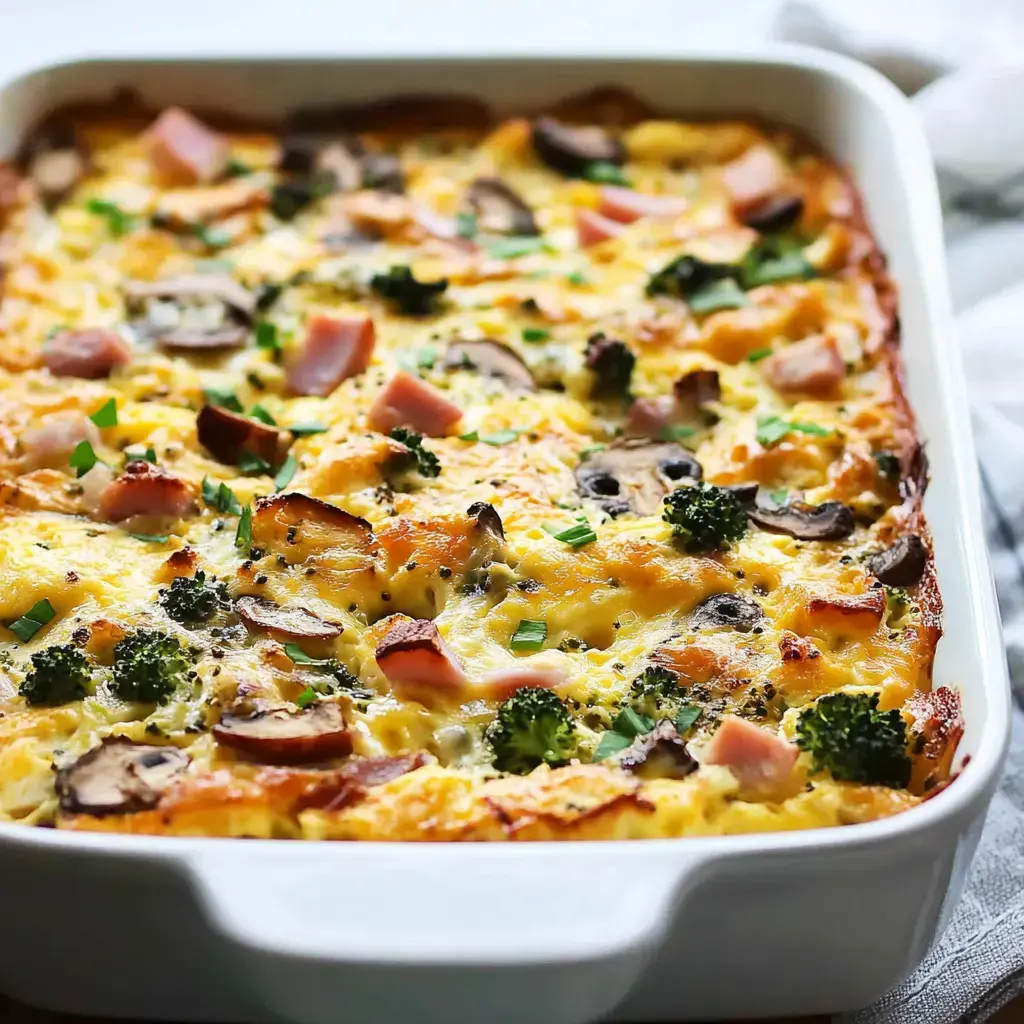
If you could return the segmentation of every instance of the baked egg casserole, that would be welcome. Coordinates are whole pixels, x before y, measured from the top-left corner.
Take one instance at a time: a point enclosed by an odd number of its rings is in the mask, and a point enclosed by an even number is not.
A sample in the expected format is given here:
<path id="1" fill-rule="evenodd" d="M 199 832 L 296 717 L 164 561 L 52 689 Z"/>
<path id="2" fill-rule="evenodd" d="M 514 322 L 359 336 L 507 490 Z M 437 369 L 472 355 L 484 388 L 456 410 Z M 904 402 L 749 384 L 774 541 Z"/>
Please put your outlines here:
<path id="1" fill-rule="evenodd" d="M 740 121 L 699 123 L 666 117 L 616 89 L 601 89 L 543 112 L 498 121 L 471 100 L 423 98 L 296 114 L 274 132 L 175 107 L 155 113 L 131 98 L 51 115 L 0 174 L 0 820 L 60 828 L 148 834 L 356 840 L 529 840 L 663 838 L 856 824 L 908 809 L 948 784 L 963 724 L 957 692 L 931 683 L 942 610 L 922 501 L 928 468 L 903 391 L 895 293 L 848 176 L 797 135 Z"/>

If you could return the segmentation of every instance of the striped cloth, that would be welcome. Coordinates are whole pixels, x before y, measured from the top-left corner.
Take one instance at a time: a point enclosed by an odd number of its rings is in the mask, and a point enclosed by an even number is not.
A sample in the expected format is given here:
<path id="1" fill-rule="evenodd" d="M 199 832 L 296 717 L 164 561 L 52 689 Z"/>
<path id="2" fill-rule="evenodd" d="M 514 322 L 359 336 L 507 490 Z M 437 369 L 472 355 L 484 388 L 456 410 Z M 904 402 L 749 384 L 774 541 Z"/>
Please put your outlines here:
<path id="1" fill-rule="evenodd" d="M 991 807 L 963 898 L 944 935 L 911 977 L 875 1005 L 843 1018 L 841 1024 L 945 1024 L 981 1022 L 1024 991 L 1024 115 L 1018 103 L 1024 92 L 1024 3 L 995 0 L 931 0 L 914 34 L 901 35 L 891 19 L 870 3 L 856 15 L 848 5 L 821 0 L 817 3 L 789 3 L 780 10 L 775 28 L 778 37 L 846 52 L 872 63 L 914 96 L 935 157 L 946 218 L 947 251 L 961 343 L 964 351 L 984 493 L 987 535 L 1001 607 L 1014 699 L 1012 740 L 1006 775 Z M 975 35 L 978 25 L 998 31 L 986 44 Z M 897 40 L 913 38 L 916 52 L 907 52 Z"/>

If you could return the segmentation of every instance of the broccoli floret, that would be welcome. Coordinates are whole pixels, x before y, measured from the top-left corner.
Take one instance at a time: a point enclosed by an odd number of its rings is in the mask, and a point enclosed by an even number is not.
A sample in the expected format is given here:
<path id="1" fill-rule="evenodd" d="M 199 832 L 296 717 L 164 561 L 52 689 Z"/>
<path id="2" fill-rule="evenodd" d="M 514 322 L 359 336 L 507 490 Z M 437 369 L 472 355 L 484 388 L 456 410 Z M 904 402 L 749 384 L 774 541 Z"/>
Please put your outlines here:
<path id="1" fill-rule="evenodd" d="M 433 312 L 438 298 L 447 290 L 449 281 L 445 278 L 429 282 L 417 281 L 409 267 L 404 265 L 392 266 L 388 272 L 383 274 L 374 274 L 370 282 L 371 288 L 384 298 L 391 301 L 402 314 L 410 316 L 426 315 Z"/>
<path id="2" fill-rule="evenodd" d="M 53 645 L 37 652 L 31 656 L 32 668 L 19 688 L 19 692 L 30 705 L 59 705 L 82 699 L 86 694 L 90 676 L 90 667 L 83 653 L 72 645 Z"/>
<path id="3" fill-rule="evenodd" d="M 112 688 L 120 699 L 132 702 L 163 703 L 190 673 L 192 662 L 190 654 L 174 637 L 159 631 L 140 629 L 130 634 L 115 646 Z"/>
<path id="4" fill-rule="evenodd" d="M 208 621 L 219 608 L 227 604 L 227 593 L 225 585 L 212 580 L 208 581 L 203 570 L 199 570 L 192 578 L 178 577 L 173 580 L 169 588 L 160 591 L 159 602 L 170 618 L 183 625 L 197 625 Z"/>
<path id="5" fill-rule="evenodd" d="M 423 438 L 421 434 L 397 426 L 391 432 L 390 436 L 408 449 L 408 454 L 401 456 L 397 463 L 397 468 L 414 470 L 426 478 L 434 478 L 440 475 L 441 465 L 437 455 L 423 446 Z"/>
<path id="6" fill-rule="evenodd" d="M 494 751 L 494 766 L 500 770 L 524 775 L 542 763 L 556 766 L 565 764 L 575 751 L 577 739 L 576 727 L 564 702 L 552 690 L 522 687 L 500 705 L 496 718 L 489 727 L 486 735 Z"/>
<path id="7" fill-rule="evenodd" d="M 616 397 L 625 397 L 629 393 L 631 378 L 636 361 L 636 356 L 623 341 L 609 339 L 603 334 L 599 333 L 591 336 L 588 340 L 585 352 L 585 366 L 596 375 L 593 390 L 594 396 Z"/>
<path id="8" fill-rule="evenodd" d="M 836 693 L 822 696 L 811 706 L 801 712 L 796 727 L 798 747 L 812 755 L 814 771 L 827 771 L 837 780 L 905 788 L 909 782 L 912 764 L 907 752 L 906 724 L 898 710 L 878 711 L 878 694 L 858 694 Z"/>
<path id="9" fill-rule="evenodd" d="M 748 526 L 746 513 L 733 493 L 728 489 L 705 483 L 678 488 L 664 498 L 663 519 L 672 525 L 674 535 L 684 540 L 685 551 L 692 553 L 706 552 L 727 547 L 729 543 L 740 540 L 745 534 Z"/>
<path id="10" fill-rule="evenodd" d="M 650 666 L 633 680 L 627 700 L 630 707 L 639 714 L 656 721 L 666 717 L 674 718 L 685 699 L 685 694 L 679 683 L 679 675 L 670 669 L 659 666 Z"/>

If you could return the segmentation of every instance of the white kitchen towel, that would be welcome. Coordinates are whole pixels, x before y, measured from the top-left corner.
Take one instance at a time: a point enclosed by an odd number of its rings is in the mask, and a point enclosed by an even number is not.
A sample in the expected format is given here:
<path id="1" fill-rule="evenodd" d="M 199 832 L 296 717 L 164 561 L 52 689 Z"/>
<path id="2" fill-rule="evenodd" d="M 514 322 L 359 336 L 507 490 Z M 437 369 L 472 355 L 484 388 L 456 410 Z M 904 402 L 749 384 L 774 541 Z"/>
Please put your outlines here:
<path id="1" fill-rule="evenodd" d="M 945 933 L 912 977 L 874 1005 L 844 1019 L 849 1024 L 948 1024 L 981 1022 L 1024 991 L 1024 111 L 1019 104 L 1024 91 L 1024 5 L 1018 0 L 928 0 L 922 3 L 897 3 L 898 14 L 917 19 L 915 30 L 904 33 L 872 3 L 856 12 L 835 3 L 789 3 L 780 10 L 775 30 L 781 38 L 843 51 L 875 65 L 915 98 L 935 159 L 944 206 L 950 274 L 967 371 L 984 493 L 988 540 L 998 589 L 1014 695 L 1013 732 L 1007 772 L 992 805 L 963 899 Z"/>

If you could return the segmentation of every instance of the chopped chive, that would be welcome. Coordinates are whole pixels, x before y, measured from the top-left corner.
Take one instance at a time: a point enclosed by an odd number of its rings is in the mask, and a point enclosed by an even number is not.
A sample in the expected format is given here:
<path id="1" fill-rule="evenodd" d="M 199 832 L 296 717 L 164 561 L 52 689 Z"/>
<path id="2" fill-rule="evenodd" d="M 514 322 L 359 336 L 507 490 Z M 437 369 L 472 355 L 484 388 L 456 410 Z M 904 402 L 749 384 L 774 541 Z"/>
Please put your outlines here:
<path id="1" fill-rule="evenodd" d="M 599 762 L 629 747 L 633 740 L 611 729 L 603 733 L 593 754 L 592 761 Z"/>
<path id="2" fill-rule="evenodd" d="M 120 237 L 127 233 L 134 225 L 135 221 L 134 217 L 125 213 L 117 204 L 110 201 L 98 198 L 94 198 L 87 201 L 86 208 L 89 212 L 106 218 L 108 230 L 113 237 Z"/>
<path id="3" fill-rule="evenodd" d="M 295 702 L 299 709 L 303 710 L 318 700 L 318 694 L 308 685 L 298 697 Z"/>
<path id="4" fill-rule="evenodd" d="M 770 347 L 766 347 L 755 350 L 747 356 L 747 361 L 751 363 L 756 363 L 772 355 L 774 350 Z"/>
<path id="5" fill-rule="evenodd" d="M 169 535 L 161 535 L 138 533 L 132 533 L 129 535 L 140 541 L 148 543 L 162 544 L 168 542 L 169 538 Z"/>
<path id="6" fill-rule="evenodd" d="M 252 507 L 247 505 L 242 510 L 235 536 L 235 547 L 245 552 L 250 551 L 252 544 Z"/>
<path id="7" fill-rule="evenodd" d="M 288 455 L 281 466 L 274 478 L 275 491 L 280 492 L 290 483 L 299 467 L 297 459 L 292 455 Z"/>
<path id="8" fill-rule="evenodd" d="M 280 352 L 282 348 L 282 344 L 276 324 L 269 321 L 261 321 L 256 325 L 255 338 L 257 347 L 271 351 L 276 354 Z"/>
<path id="9" fill-rule="evenodd" d="M 515 236 L 489 242 L 486 248 L 489 254 L 497 259 L 512 259 L 537 253 L 554 251 L 552 246 L 543 237 L 525 236 Z"/>
<path id="10" fill-rule="evenodd" d="M 55 611 L 48 599 L 43 599 L 38 602 L 25 614 L 9 624 L 8 628 L 23 642 L 28 642 L 43 626 L 51 621 L 55 615 Z"/>
<path id="11" fill-rule="evenodd" d="M 328 429 L 327 425 L 316 423 L 306 423 L 302 424 L 294 424 L 285 428 L 297 437 L 313 435 L 326 432 Z"/>
<path id="12" fill-rule="evenodd" d="M 237 466 L 242 473 L 248 475 L 269 475 L 272 468 L 270 464 L 264 459 L 248 451 L 242 451 L 237 460 Z"/>
<path id="13" fill-rule="evenodd" d="M 549 330 L 541 328 L 524 328 L 522 331 L 522 341 L 532 343 L 546 341 L 552 336 Z"/>
<path id="14" fill-rule="evenodd" d="M 510 640 L 509 646 L 512 651 L 536 651 L 542 648 L 547 636 L 547 626 L 545 620 L 521 620 Z"/>
<path id="15" fill-rule="evenodd" d="M 243 413 L 243 407 L 234 391 L 229 389 L 205 388 L 203 391 L 204 398 L 208 404 L 222 407 L 234 412 Z"/>
<path id="16" fill-rule="evenodd" d="M 284 643 L 284 650 L 286 654 L 294 663 L 315 666 L 330 666 L 334 664 L 333 659 L 315 659 L 307 655 L 298 644 L 292 642 Z"/>
<path id="17" fill-rule="evenodd" d="M 96 411 L 88 417 L 97 427 L 104 428 L 118 425 L 118 419 L 116 402 L 115 398 L 111 398 Z"/>
<path id="18" fill-rule="evenodd" d="M 627 186 L 631 184 L 628 178 L 620 167 L 608 161 L 594 161 L 585 165 L 580 176 L 588 181 L 601 184 L 611 184 Z"/>
<path id="19" fill-rule="evenodd" d="M 260 404 L 256 404 L 250 410 L 248 414 L 250 418 L 256 419 L 270 426 L 276 426 L 276 421 L 272 415 Z"/>
<path id="20" fill-rule="evenodd" d="M 208 477 L 204 477 L 201 484 L 202 496 L 207 505 L 219 512 L 240 515 L 243 510 L 237 498 L 226 483 L 218 483 L 211 481 Z"/>
<path id="21" fill-rule="evenodd" d="M 69 459 L 69 467 L 76 469 L 76 475 L 79 479 L 88 472 L 100 461 L 97 456 L 90 442 L 81 440 L 76 446 Z"/>
<path id="22" fill-rule="evenodd" d="M 477 219 L 474 214 L 467 212 L 461 212 L 456 215 L 456 230 L 458 235 L 463 238 L 472 239 L 477 233 Z"/>
<path id="23" fill-rule="evenodd" d="M 588 522 L 584 521 L 566 529 L 544 524 L 543 528 L 557 540 L 567 544 L 574 548 L 580 547 L 597 540 L 597 536 Z"/>

